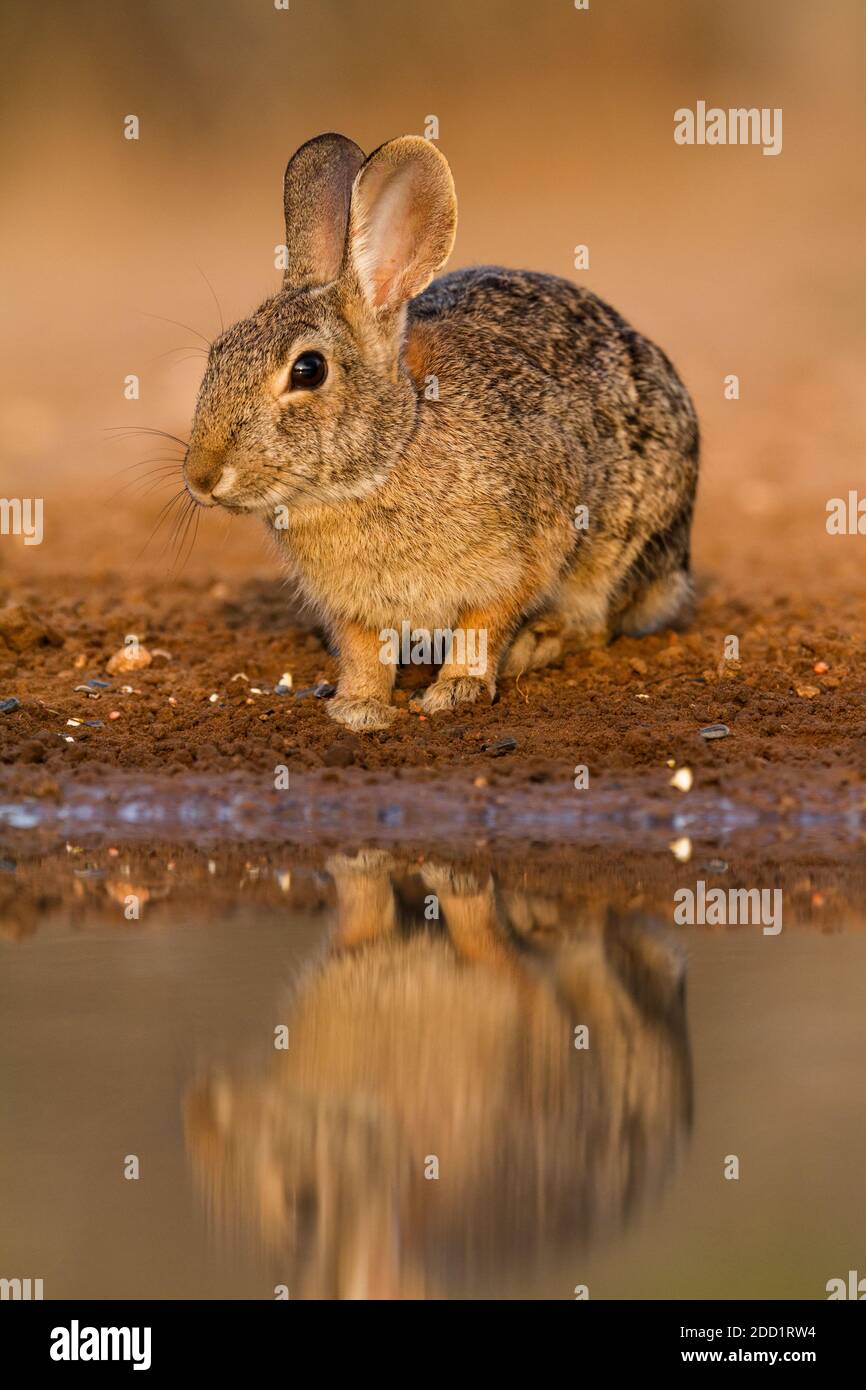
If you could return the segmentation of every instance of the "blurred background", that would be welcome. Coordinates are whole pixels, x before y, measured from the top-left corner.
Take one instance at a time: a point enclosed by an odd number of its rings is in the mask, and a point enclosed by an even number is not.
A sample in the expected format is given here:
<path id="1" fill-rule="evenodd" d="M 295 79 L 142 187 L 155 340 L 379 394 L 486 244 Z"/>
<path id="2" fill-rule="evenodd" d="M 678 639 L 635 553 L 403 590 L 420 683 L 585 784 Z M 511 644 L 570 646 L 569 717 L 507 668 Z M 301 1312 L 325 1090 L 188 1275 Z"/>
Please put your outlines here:
<path id="1" fill-rule="evenodd" d="M 859 584 L 859 539 L 825 535 L 825 501 L 862 481 L 864 301 L 862 56 L 866 14 L 860 0 L 664 0 L 595 0 L 582 12 L 569 0 L 446 0 L 410 8 L 396 0 L 293 0 L 284 12 L 267 0 L 88 0 L 9 4 L 4 7 L 2 275 L 6 330 L 0 367 L 0 493 L 45 498 L 45 541 L 38 547 L 3 537 L 0 566 L 37 575 L 106 566 L 164 575 L 169 562 L 156 542 L 139 555 L 172 482 L 141 498 L 118 469 L 163 453 L 142 438 L 114 440 L 106 431 L 127 425 L 167 429 L 185 438 L 208 339 L 225 323 L 244 315 L 279 285 L 273 249 L 281 240 L 281 178 L 287 158 L 301 142 L 326 129 L 342 130 L 368 150 L 396 134 L 423 131 L 433 115 L 456 181 L 461 219 L 452 267 L 485 261 L 537 268 L 582 280 L 666 349 L 695 396 L 704 428 L 704 470 L 696 533 L 696 567 L 739 583 Z M 677 146 L 672 113 L 699 100 L 709 105 L 783 108 L 783 153 L 770 159 L 756 146 Z M 274 563 L 254 521 L 206 516 L 188 570 L 219 566 L 270 573 Z M 740 377 L 740 400 L 724 399 L 724 377 Z M 124 399 L 124 380 L 139 375 L 141 400 Z M 577 244 L 589 246 L 590 269 L 574 270 Z M 124 117 L 139 117 L 140 139 L 124 139 Z"/>

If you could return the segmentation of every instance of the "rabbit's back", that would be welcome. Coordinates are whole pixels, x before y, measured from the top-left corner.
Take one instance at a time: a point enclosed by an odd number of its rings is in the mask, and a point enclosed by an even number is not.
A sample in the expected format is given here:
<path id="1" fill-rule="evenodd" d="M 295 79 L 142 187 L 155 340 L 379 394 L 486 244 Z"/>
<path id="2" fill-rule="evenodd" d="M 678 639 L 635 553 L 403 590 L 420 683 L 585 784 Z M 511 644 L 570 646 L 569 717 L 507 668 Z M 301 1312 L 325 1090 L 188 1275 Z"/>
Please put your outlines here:
<path id="1" fill-rule="evenodd" d="M 566 470 L 579 472 L 581 485 L 591 488 L 607 458 L 632 454 L 637 462 L 663 450 L 669 460 L 697 454 L 697 421 L 690 398 L 668 357 L 593 292 L 554 275 L 495 267 L 473 267 L 441 276 L 409 305 L 410 329 L 436 340 L 452 375 L 436 386 L 447 407 L 448 394 L 474 395 L 480 417 L 491 407 L 531 430 L 528 453 L 544 441 L 559 459 L 564 442 L 567 447 Z M 556 436 L 546 441 L 540 431 L 549 421 Z"/>

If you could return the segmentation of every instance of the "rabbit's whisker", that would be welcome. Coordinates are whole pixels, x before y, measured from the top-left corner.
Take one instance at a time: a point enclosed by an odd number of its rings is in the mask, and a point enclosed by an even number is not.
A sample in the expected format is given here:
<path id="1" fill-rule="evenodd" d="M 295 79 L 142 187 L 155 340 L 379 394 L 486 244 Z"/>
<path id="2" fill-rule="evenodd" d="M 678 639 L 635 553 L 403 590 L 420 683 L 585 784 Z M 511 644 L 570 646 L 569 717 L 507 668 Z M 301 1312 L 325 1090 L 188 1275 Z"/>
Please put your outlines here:
<path id="1" fill-rule="evenodd" d="M 169 432 L 152 427 L 132 426 L 125 426 L 109 427 L 103 432 L 113 435 L 115 441 L 119 438 L 128 438 L 139 434 L 159 437 L 181 446 L 185 451 L 189 448 L 189 442 Z"/>
<path id="2" fill-rule="evenodd" d="M 187 508 L 185 522 L 171 570 L 172 574 L 177 575 L 182 571 L 189 559 L 196 539 L 201 509 L 191 498 L 192 507 Z"/>
<path id="3" fill-rule="evenodd" d="M 116 490 L 108 499 L 109 503 L 128 492 L 130 498 L 142 499 L 159 488 L 165 487 L 174 481 L 175 470 L 171 470 L 171 475 L 159 475 L 154 478 L 148 475 L 142 477 L 134 478 Z"/>
<path id="4" fill-rule="evenodd" d="M 181 328 L 197 337 L 206 344 L 209 350 L 212 346 L 212 342 L 206 336 L 190 326 L 179 321 L 146 311 L 137 311 L 146 316 Z"/>
<path id="5" fill-rule="evenodd" d="M 225 333 L 225 327 L 223 315 L 219 301 L 214 288 L 208 277 L 202 268 L 197 265 L 196 267 L 209 289 L 215 303 L 219 317 L 220 323 L 220 333 Z"/>
<path id="6" fill-rule="evenodd" d="M 159 361 L 168 356 L 176 353 L 185 352 L 202 356 L 207 357 L 207 349 L 195 345 L 182 345 L 184 346 L 175 347 L 156 355 L 157 356 L 149 360 L 153 362 Z"/>
<path id="7" fill-rule="evenodd" d="M 159 513 L 155 524 L 150 534 L 135 559 L 140 559 L 144 552 L 154 540 L 160 529 L 166 522 L 175 506 L 189 495 L 184 487 L 164 504 Z"/>
<path id="8" fill-rule="evenodd" d="M 127 464 L 112 472 L 110 476 L 117 477 L 127 472 L 150 465 L 156 465 L 160 467 L 149 470 L 154 472 L 161 471 L 177 471 L 182 467 L 183 459 L 162 455 L 164 456 L 153 456 Z"/>

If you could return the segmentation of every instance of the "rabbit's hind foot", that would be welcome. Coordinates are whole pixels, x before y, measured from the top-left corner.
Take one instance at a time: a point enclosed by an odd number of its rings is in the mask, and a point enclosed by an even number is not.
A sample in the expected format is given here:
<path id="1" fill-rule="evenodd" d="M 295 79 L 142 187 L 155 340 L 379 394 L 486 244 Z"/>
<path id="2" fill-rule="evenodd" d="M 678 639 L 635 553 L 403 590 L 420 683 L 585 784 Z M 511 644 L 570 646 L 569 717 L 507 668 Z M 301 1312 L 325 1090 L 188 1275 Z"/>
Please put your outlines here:
<path id="1" fill-rule="evenodd" d="M 459 705 L 491 700 L 493 694 L 489 680 L 484 677 L 465 675 L 442 678 L 441 676 L 426 689 L 420 699 L 409 704 L 411 709 L 419 708 L 428 715 L 438 712 L 453 709 Z"/>
<path id="2" fill-rule="evenodd" d="M 505 677 L 517 677 L 526 672 L 539 669 L 556 664 L 562 656 L 563 648 L 561 625 L 546 619 L 527 622 L 518 632 L 505 658 L 500 674 Z"/>
<path id="3" fill-rule="evenodd" d="M 686 571 L 680 569 L 652 581 L 619 616 L 616 623 L 616 634 L 624 636 L 641 637 L 668 627 L 678 627 L 684 625 L 691 616 L 693 593 L 692 581 Z"/>

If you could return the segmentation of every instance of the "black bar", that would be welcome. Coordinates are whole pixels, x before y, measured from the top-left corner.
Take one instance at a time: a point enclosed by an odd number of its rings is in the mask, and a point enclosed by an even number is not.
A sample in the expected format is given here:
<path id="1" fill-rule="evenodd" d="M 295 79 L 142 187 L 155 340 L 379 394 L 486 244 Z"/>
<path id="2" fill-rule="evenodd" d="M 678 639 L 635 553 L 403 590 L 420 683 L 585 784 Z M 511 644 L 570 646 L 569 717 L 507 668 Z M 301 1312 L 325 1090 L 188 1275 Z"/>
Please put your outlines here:
<path id="1" fill-rule="evenodd" d="M 470 1336 L 477 1311 L 449 1313 L 438 1303 L 418 1310 L 405 1306 L 382 1323 L 375 1308 L 364 1311 L 290 1300 L 269 1302 L 7 1302 L 0 1306 L 0 1331 L 5 1363 L 54 1375 L 135 1374 L 132 1360 L 84 1360 L 79 1354 L 95 1346 L 111 1355 L 112 1338 L 96 1341 L 88 1329 L 128 1329 L 129 1339 L 118 1337 L 116 1347 L 141 1362 L 140 1376 L 158 1377 L 181 1369 L 248 1374 L 258 1368 L 282 1368 L 287 1377 L 309 1379 L 311 1358 L 322 1374 L 333 1375 L 335 1356 L 343 1352 L 357 1374 L 390 1363 L 404 1333 L 418 1329 L 424 1338 L 420 1369 L 427 1382 L 441 1355 L 444 1374 L 452 1373 L 462 1356 L 447 1334 L 454 1316 L 461 1339 Z M 524 1331 L 510 1318 L 505 1338 L 489 1340 L 488 1312 L 481 1314 L 485 1340 L 474 1345 L 488 1369 L 504 1354 L 507 1370 L 513 1356 L 539 1356 L 545 1364 L 558 1349 L 557 1333 L 566 1333 L 575 1375 L 592 1365 L 615 1372 L 634 1368 L 666 1371 L 675 1367 L 804 1365 L 825 1374 L 857 1363 L 864 1332 L 863 1316 L 841 1306 L 844 1300 L 807 1302 L 739 1301 L 687 1302 L 577 1301 L 567 1310 L 543 1312 L 538 1303 L 522 1305 L 535 1310 Z M 551 1343 L 530 1343 L 526 1339 L 542 1317 Z M 52 1359 L 51 1348 L 71 1354 L 77 1346 L 80 1360 Z M 379 1344 L 372 1360 L 371 1335 L 389 1340 Z M 409 1370 L 402 1356 L 403 1375 Z"/>

